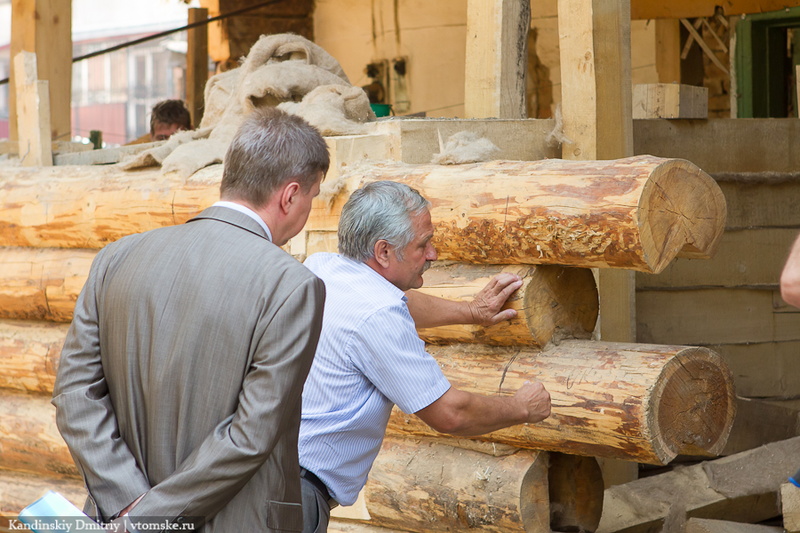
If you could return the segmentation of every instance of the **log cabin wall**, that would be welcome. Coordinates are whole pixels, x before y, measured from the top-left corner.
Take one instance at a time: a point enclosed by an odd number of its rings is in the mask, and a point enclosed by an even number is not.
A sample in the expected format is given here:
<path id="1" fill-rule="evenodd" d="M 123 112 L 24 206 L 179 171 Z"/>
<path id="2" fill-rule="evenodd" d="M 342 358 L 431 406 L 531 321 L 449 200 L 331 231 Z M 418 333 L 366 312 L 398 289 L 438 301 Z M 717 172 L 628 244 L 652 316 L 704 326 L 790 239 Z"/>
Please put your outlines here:
<path id="1" fill-rule="evenodd" d="M 728 213 L 726 228 L 717 255 L 709 261 L 678 259 L 660 274 L 637 274 L 637 321 L 639 342 L 706 344 L 725 357 L 735 376 L 737 394 L 747 397 L 792 398 L 800 394 L 800 313 L 780 299 L 779 277 L 790 247 L 800 228 L 800 156 L 796 148 L 800 142 L 800 119 L 720 119 L 716 120 L 643 120 L 634 122 L 635 153 L 684 158 L 693 162 L 716 178 L 726 198 Z"/>
<path id="2" fill-rule="evenodd" d="M 0 404 L 0 468 L 11 481 L 0 489 L 3 503 L 11 513 L 32 500 L 46 487 L 56 487 L 80 504 L 82 486 L 53 422 L 53 410 L 49 402 L 58 356 L 74 301 L 95 250 L 124 235 L 181 222 L 215 200 L 221 168 L 218 164 L 200 171 L 187 181 L 156 168 L 128 173 L 112 166 L 29 168 L 8 168 L 3 171 L 3 215 L 0 219 L 3 273 L 0 367 L 2 400 Z M 577 362 L 601 356 L 604 364 L 571 371 L 580 383 L 594 382 L 607 372 L 614 381 L 626 368 L 649 369 L 652 373 L 638 372 L 642 382 L 624 387 L 618 400 L 605 395 L 605 405 L 597 412 L 611 420 L 611 413 L 619 413 L 625 420 L 624 450 L 599 445 L 600 433 L 561 434 L 546 448 L 556 452 L 567 443 L 585 442 L 567 449 L 567 453 L 602 454 L 665 464 L 687 445 L 686 431 L 692 435 L 709 426 L 708 417 L 719 420 L 703 451 L 715 454 L 727 437 L 733 413 L 731 381 L 716 354 L 679 347 L 616 346 L 589 340 L 561 346 L 568 352 L 553 352 L 553 361 L 567 361 L 566 353 L 578 353 Z M 330 185 L 368 159 L 380 159 L 384 174 L 411 167 L 391 159 L 419 157 L 436 152 L 438 134 L 447 135 L 454 130 L 473 129 L 502 145 L 502 158 L 544 160 L 552 149 L 545 140 L 552 121 L 446 121 L 409 120 L 376 125 L 372 136 L 329 138 L 333 159 Z M 595 459 L 557 459 L 516 450 L 535 447 L 543 440 L 532 434 L 511 431 L 509 450 L 532 473 L 512 482 L 537 489 L 516 501 L 509 496 L 491 503 L 523 531 L 548 531 L 553 509 L 567 509 L 580 519 L 565 526 L 593 530 L 599 517 L 602 482 Z M 301 256 L 329 245 L 337 219 L 335 208 L 319 199 L 305 233 L 292 243 L 291 250 Z M 476 347 L 474 365 L 489 381 L 502 375 L 511 393 L 526 375 L 547 373 L 524 369 L 531 361 L 520 357 L 518 370 L 504 367 L 510 353 L 487 351 Z M 578 488 L 567 488 L 562 500 L 554 501 L 552 484 L 549 499 L 537 495 L 545 485 L 565 478 L 576 467 L 593 476 L 591 497 L 576 498 Z M 499 179 L 528 181 L 513 168 L 562 165 L 556 160 L 527 163 L 510 161 L 488 172 L 472 164 L 480 177 Z M 412 431 L 398 446 L 458 457 L 472 454 L 459 451 L 462 445 L 429 443 Z M 573 398 L 566 392 L 552 428 L 572 426 L 572 418 L 591 415 L 576 412 L 596 403 Z M 443 176 L 460 168 L 419 163 L 413 166 L 440 176 L 431 183 L 441 188 Z M 487 516 L 499 516 L 491 509 L 476 516 L 483 530 L 508 530 L 504 522 L 486 524 Z M 722 409 L 712 415 L 707 409 L 700 418 L 692 405 L 698 398 L 709 401 Z M 639 185 L 622 186 L 635 197 L 645 190 L 673 189 L 665 183 L 642 189 L 642 179 L 634 178 Z M 589 337 L 596 313 L 579 328 L 578 336 Z M 686 413 L 695 421 L 667 429 L 664 424 L 682 418 Z M 650 157 L 631 164 L 656 174 Z M 591 174 L 592 163 L 572 163 L 578 174 Z M 571 372 L 557 369 L 549 381 L 556 383 Z M 487 449 L 503 448 L 500 438 L 490 437 Z M 679 409 L 680 417 L 668 415 L 687 398 L 689 409 Z M 685 179 L 714 183 L 695 171 Z M 445 490 L 451 482 L 443 481 L 432 484 L 431 490 Z M 325 230 L 328 238 L 310 239 L 311 232 Z M 443 526 L 447 520 L 463 520 L 458 513 L 441 517 Z M 486 187 L 476 180 L 480 199 L 487 197 Z M 342 206 L 347 189 L 335 197 L 334 205 Z M 550 463 L 545 470 L 535 466 L 543 456 Z M 439 195 L 444 199 L 455 188 L 448 184 Z M 537 195 L 519 194 L 526 206 Z M 569 377 L 565 387 L 578 391 L 578 384 Z M 583 514 L 575 503 L 592 503 Z M 603 178 L 588 190 L 603 190 Z M 658 225 L 638 221 L 651 232 Z M 642 437 L 634 446 L 631 430 Z M 473 237 L 461 236 L 467 249 Z M 485 393 L 497 390 L 492 384 L 480 391 Z M 697 372 L 681 372 L 697 363 Z M 473 353 L 469 348 L 455 348 L 456 352 Z M 376 506 L 373 496 L 370 513 L 378 513 Z M 605 427 L 615 434 L 617 422 Z M 697 377 L 712 369 L 709 379 Z M 373 495 L 387 493 L 375 486 Z M 622 204 L 641 204 L 633 198 Z M 473 459 L 464 459 L 467 465 L 477 465 Z M 715 236 L 722 227 L 713 223 Z M 475 502 L 486 499 L 477 493 Z M 467 204 L 480 208 L 480 201 Z M 688 390 L 698 383 L 702 389 Z M 548 302 L 538 307 L 553 308 Z"/>

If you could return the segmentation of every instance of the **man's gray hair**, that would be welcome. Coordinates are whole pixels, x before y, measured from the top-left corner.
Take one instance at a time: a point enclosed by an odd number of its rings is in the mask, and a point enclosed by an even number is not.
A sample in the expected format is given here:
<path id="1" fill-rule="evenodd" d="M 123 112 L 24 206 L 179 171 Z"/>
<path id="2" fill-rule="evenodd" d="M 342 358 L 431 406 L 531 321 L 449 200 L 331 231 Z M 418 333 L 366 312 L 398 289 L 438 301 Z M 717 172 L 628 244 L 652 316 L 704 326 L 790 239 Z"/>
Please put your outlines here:
<path id="1" fill-rule="evenodd" d="M 370 183 L 354 192 L 343 207 L 338 228 L 338 248 L 341 255 L 357 261 L 365 262 L 374 256 L 374 246 L 380 240 L 385 240 L 394 247 L 398 257 L 402 258 L 402 251 L 415 237 L 412 225 L 412 218 L 428 208 L 430 204 L 418 191 L 404 184 L 390 181 L 379 181 Z"/>
<path id="2" fill-rule="evenodd" d="M 279 187 L 291 180 L 298 182 L 307 193 L 316 182 L 320 172 L 327 173 L 330 161 L 327 145 L 317 129 L 298 116 L 273 108 L 265 108 L 254 111 L 246 118 L 237 131 L 226 153 L 220 191 L 222 200 L 244 200 L 256 207 L 262 207 Z"/>

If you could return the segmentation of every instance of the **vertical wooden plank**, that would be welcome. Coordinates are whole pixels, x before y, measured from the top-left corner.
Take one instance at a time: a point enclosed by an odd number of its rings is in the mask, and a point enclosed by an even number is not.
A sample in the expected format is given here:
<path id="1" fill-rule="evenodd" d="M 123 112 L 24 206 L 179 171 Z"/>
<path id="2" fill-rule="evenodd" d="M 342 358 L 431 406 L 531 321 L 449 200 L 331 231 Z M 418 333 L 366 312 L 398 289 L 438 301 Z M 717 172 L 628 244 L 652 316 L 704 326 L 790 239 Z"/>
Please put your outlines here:
<path id="1" fill-rule="evenodd" d="M 14 59 L 14 67 L 17 114 L 19 155 L 22 166 L 52 166 L 52 153 L 50 137 L 50 110 L 48 88 L 48 82 L 37 80 L 37 61 L 35 53 L 22 51 Z"/>
<path id="2" fill-rule="evenodd" d="M 632 88 L 630 34 L 630 0 L 558 0 L 559 39 L 561 64 L 563 132 L 568 140 L 562 146 L 562 158 L 572 160 L 591 160 L 614 159 L 633 155 Z M 633 270 L 600 269 L 597 273 L 600 305 L 600 335 L 603 340 L 635 343 L 635 278 Z M 600 461 L 606 487 L 638 478 L 638 465 L 621 461 Z"/>
<path id="3" fill-rule="evenodd" d="M 527 117 L 525 98 L 526 90 L 527 40 L 531 17 L 529 0 L 469 0 L 467 12 L 467 31 L 465 81 L 465 114 L 467 118 L 505 118 L 518 119 Z"/>
<path id="4" fill-rule="evenodd" d="M 208 28 L 205 24 L 187 31 L 187 74 L 186 93 L 187 107 L 190 112 L 193 127 L 197 127 L 202 119 L 204 107 L 204 91 L 208 76 Z M 188 23 L 191 24 L 208 20 L 208 9 L 202 8 L 189 8 L 188 13 Z"/>
<path id="5" fill-rule="evenodd" d="M 564 135 L 571 140 L 562 147 L 564 159 L 576 160 L 612 159 L 633 155 L 631 106 L 632 98 L 630 48 L 630 0 L 559 0 L 559 31 L 562 86 L 562 110 L 564 121 Z"/>
<path id="6" fill-rule="evenodd" d="M 207 26 L 208 30 L 208 51 L 212 61 L 218 64 L 225 64 L 230 58 L 230 48 L 226 30 L 222 20 L 211 23 Z M 209 17 L 215 17 L 221 14 L 220 0 L 200 0 L 201 7 L 207 9 Z"/>
<path id="7" fill-rule="evenodd" d="M 800 488 L 790 483 L 785 483 L 780 486 L 781 505 L 783 520 L 783 524 L 784 528 L 787 533 L 796 533 L 800 532 Z"/>
<path id="8" fill-rule="evenodd" d="M 800 64 L 795 65 L 795 71 L 796 93 L 795 103 L 796 113 L 799 119 L 800 117 Z"/>
<path id="9" fill-rule="evenodd" d="M 630 61 L 630 0 L 559 0 L 559 29 L 562 78 L 562 99 L 564 135 L 570 140 L 563 145 L 563 158 L 572 160 L 614 159 L 633 155 L 631 66 Z M 633 272 L 603 269 L 599 273 L 601 339 L 612 341 L 635 342 L 635 280 Z"/>
<path id="10" fill-rule="evenodd" d="M 678 19 L 657 19 L 655 22 L 656 38 L 656 67 L 659 83 L 680 83 L 680 55 L 681 51 L 680 46 L 680 23 Z"/>
<path id="11" fill-rule="evenodd" d="M 71 87 L 72 67 L 71 2 L 63 0 L 12 0 L 12 24 L 10 50 L 12 59 L 21 51 L 36 52 L 38 79 L 49 82 L 49 100 L 51 102 L 50 135 L 51 140 L 69 141 L 71 137 Z M 9 94 L 10 130 L 10 139 L 17 139 L 15 82 L 12 69 Z"/>

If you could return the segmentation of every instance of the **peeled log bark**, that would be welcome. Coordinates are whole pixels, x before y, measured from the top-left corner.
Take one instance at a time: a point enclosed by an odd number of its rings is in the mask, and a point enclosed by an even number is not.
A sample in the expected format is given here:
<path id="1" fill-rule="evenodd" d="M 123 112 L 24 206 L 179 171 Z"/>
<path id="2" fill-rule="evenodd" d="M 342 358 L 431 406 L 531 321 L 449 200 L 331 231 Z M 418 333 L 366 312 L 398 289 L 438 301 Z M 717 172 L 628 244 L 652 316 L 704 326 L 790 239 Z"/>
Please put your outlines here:
<path id="1" fill-rule="evenodd" d="M 502 532 L 520 531 L 550 533 L 552 525 L 563 531 L 594 531 L 599 523 L 603 496 L 602 476 L 596 460 L 558 454 L 558 459 L 552 461 L 546 452 L 520 450 L 511 455 L 497 457 L 448 445 L 438 441 L 411 439 L 387 438 L 374 464 L 364 491 L 364 498 L 372 525 L 426 533 L 436 531 L 458 531 L 468 529 Z M 580 476 L 583 489 L 579 499 L 575 495 L 575 486 L 564 481 L 570 475 Z"/>
<path id="2" fill-rule="evenodd" d="M 175 173 L 162 174 L 161 168 L 129 172 L 114 166 L 60 166 L 44 168 L 4 168 L 0 180 L 0 246 L 87 248 L 100 248 L 124 236 L 160 227 L 182 223 L 218 200 L 222 165 L 215 165 L 203 169 L 188 178 L 181 178 Z"/>
<path id="3" fill-rule="evenodd" d="M 500 458 L 441 444 L 430 444 L 411 439 L 389 439 L 385 442 L 371 470 L 368 482 L 364 489 L 364 499 L 373 525 L 424 532 L 433 531 L 448 531 L 478 528 L 482 531 L 526 531 L 549 532 L 549 502 L 547 482 L 547 453 L 526 450 Z"/>
<path id="4" fill-rule="evenodd" d="M 0 321 L 0 388 L 33 393 L 52 394 L 60 354 L 69 325 L 65 324 L 41 323 L 17 321 Z"/>
<path id="5" fill-rule="evenodd" d="M 49 490 L 54 490 L 62 495 L 79 509 L 83 507 L 87 494 L 82 480 L 76 478 L 54 477 L 46 477 L 18 472 L 0 470 L 0 515 L 6 515 L 6 517 L 0 516 L 0 530 L 4 532 L 2 518 L 16 517 L 19 511 L 45 494 Z"/>
<path id="6" fill-rule="evenodd" d="M 552 415 L 538 424 L 514 426 L 476 438 L 520 447 L 654 464 L 667 464 L 679 454 L 696 455 L 714 455 L 721 451 L 731 430 L 735 408 L 732 375 L 720 356 L 707 348 L 657 345 L 613 343 L 575 340 L 566 342 L 543 351 L 468 345 L 427 347 L 454 386 L 474 393 L 510 395 L 514 393 L 526 379 L 536 378 L 543 382 L 552 397 Z M 414 415 L 406 415 L 395 409 L 390 420 L 390 432 L 431 437 L 438 434 Z"/>
<path id="7" fill-rule="evenodd" d="M 448 166 L 371 162 L 352 167 L 343 178 L 353 187 L 360 182 L 387 180 L 403 182 L 415 188 L 432 203 L 431 214 L 436 232 L 433 241 L 440 259 L 483 264 L 555 264 L 586 267 L 616 267 L 657 274 L 676 257 L 708 258 L 713 255 L 723 231 L 726 217 L 726 204 L 720 188 L 710 176 L 688 161 L 647 156 L 605 161 L 500 161 Z M 308 223 L 308 229 L 329 229 L 343 202 L 339 200 L 329 207 L 318 206 Z"/>
<path id="8" fill-rule="evenodd" d="M 18 394 L 6 391 L 0 391 L 0 469 L 19 471 L 55 477 L 64 476 L 75 477 L 79 475 L 66 445 L 59 433 L 55 421 L 55 408 L 51 405 L 49 396 Z"/>
<path id="9" fill-rule="evenodd" d="M 714 253 L 725 222 L 725 202 L 717 183 L 695 166 L 683 160 L 639 156 L 615 161 L 502 161 L 450 166 L 385 163 L 364 164 L 341 178 L 348 184 L 331 206 L 317 199 L 307 229 L 335 229 L 342 202 L 362 180 L 390 179 L 405 182 L 419 189 L 430 201 L 440 259 L 486 264 L 556 264 L 586 267 L 615 267 L 658 273 L 675 257 L 709 257 Z M 217 200 L 222 165 L 213 165 L 184 180 L 173 173 L 162 174 L 160 169 L 127 172 L 115 167 L 64 166 L 45 169 L 4 168 L 0 183 L 4 193 L 0 202 L 0 246 L 99 248 L 130 233 L 181 223 Z"/>
<path id="10" fill-rule="evenodd" d="M 69 322 L 72 318 L 76 300 L 87 278 L 91 264 L 96 254 L 96 250 L 16 248 L 0 248 L 0 318 Z"/>
<path id="11" fill-rule="evenodd" d="M 553 415 L 539 424 L 513 427 L 484 436 L 479 439 L 525 448 L 551 450 L 570 454 L 615 458 L 643 463 L 666 464 L 679 454 L 695 455 L 718 454 L 724 447 L 731 430 L 735 405 L 732 376 L 721 357 L 707 348 L 584 341 L 563 341 L 545 350 L 492 347 L 480 345 L 428 346 L 428 350 L 438 359 L 447 377 L 456 387 L 484 394 L 513 394 L 525 380 L 534 377 L 544 382 L 553 399 Z M 0 387 L 49 393 L 52 389 L 58 358 L 68 326 L 60 324 L 0 322 Z M 391 416 L 390 431 L 430 436 L 436 433 L 415 417 L 396 412 Z"/>
<path id="12" fill-rule="evenodd" d="M 593 276 L 589 270 L 550 265 L 530 266 L 495 266 L 438 264 L 425 273 L 425 285 L 421 291 L 452 299 L 471 299 L 495 275 L 503 271 L 516 273 L 523 277 L 524 286 L 509 300 L 509 306 L 520 312 L 516 319 L 488 327 L 460 325 L 420 330 L 421 338 L 434 343 L 475 342 L 500 345 L 528 345 L 543 346 L 552 340 L 568 338 L 589 338 L 596 322 L 598 310 L 597 292 Z M 62 322 L 71 322 L 75 302 L 85 282 L 96 250 L 6 247 L 0 250 L 0 318 L 44 320 Z"/>
<path id="13" fill-rule="evenodd" d="M 418 329 L 419 336 L 427 342 L 445 344 L 463 342 L 496 345 L 530 345 L 543 347 L 549 342 L 572 338 L 590 338 L 596 322 L 598 313 L 598 299 L 595 281 L 590 270 L 552 265 L 526 266 L 490 266 L 455 264 L 436 264 L 424 274 L 425 285 L 419 291 L 444 298 L 456 300 L 470 300 L 498 273 L 507 272 L 519 275 L 523 281 L 523 286 L 509 298 L 505 307 L 517 310 L 517 318 L 488 327 L 471 325 L 458 325 Z"/>

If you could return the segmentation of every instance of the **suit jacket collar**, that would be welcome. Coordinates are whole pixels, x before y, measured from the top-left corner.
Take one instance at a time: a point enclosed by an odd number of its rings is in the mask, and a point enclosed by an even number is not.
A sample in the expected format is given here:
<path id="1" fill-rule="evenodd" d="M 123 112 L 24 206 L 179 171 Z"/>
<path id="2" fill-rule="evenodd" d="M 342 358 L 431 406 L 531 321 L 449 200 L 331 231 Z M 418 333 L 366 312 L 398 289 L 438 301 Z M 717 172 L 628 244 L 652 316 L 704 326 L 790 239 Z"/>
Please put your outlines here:
<path id="1" fill-rule="evenodd" d="M 215 220 L 233 225 L 267 240 L 269 240 L 269 238 L 264 230 L 255 220 L 244 214 L 233 209 L 222 206 L 213 206 L 206 209 L 196 216 L 187 222 L 192 222 L 198 220 L 208 219 Z"/>

